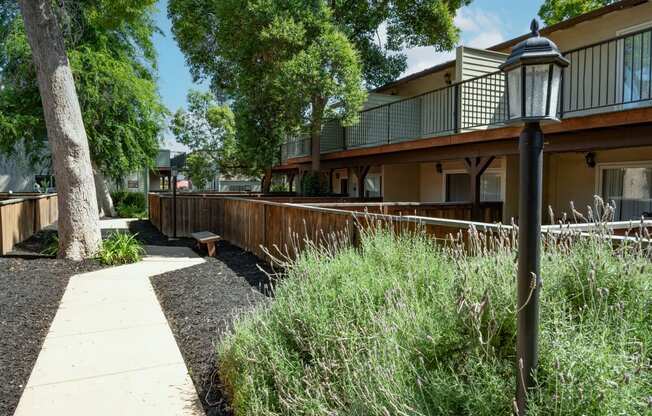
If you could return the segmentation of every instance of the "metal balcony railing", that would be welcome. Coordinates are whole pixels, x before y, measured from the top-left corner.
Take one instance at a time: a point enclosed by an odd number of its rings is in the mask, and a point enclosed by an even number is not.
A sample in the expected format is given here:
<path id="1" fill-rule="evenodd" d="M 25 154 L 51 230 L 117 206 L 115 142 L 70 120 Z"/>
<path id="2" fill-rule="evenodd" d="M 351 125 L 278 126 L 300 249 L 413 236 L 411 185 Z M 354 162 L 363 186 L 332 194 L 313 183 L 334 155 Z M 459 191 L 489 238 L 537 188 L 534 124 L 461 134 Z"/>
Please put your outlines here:
<path id="1" fill-rule="evenodd" d="M 359 122 L 352 126 L 342 127 L 336 119 L 324 124 L 320 143 L 321 153 L 400 142 L 502 126 L 507 119 L 506 77 L 502 72 L 498 71 L 415 96 L 359 112 Z M 563 53 L 571 64 L 562 71 L 562 94 L 558 110 L 559 118 L 565 118 L 598 113 L 624 110 L 652 104 L 652 29 L 645 29 Z M 284 163 L 288 158 L 310 155 L 310 139 L 305 136 L 285 143 Z"/>

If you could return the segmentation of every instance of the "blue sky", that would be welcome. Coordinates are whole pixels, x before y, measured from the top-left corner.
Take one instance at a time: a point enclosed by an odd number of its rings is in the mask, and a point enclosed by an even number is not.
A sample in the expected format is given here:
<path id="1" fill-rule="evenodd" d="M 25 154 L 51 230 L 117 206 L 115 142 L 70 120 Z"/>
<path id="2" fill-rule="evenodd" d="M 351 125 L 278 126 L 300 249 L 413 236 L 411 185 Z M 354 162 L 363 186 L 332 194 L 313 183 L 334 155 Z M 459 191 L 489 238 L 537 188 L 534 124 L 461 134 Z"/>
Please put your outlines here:
<path id="1" fill-rule="evenodd" d="M 542 0 L 474 0 L 470 5 L 460 10 L 456 19 L 457 26 L 462 30 L 461 43 L 467 46 L 483 48 L 528 32 L 531 19 L 537 15 Z M 179 49 L 170 31 L 170 22 L 167 16 L 167 0 L 159 0 L 156 21 L 163 34 L 155 36 L 154 42 L 159 56 L 159 88 L 164 103 L 172 112 L 186 105 L 186 94 L 189 89 L 206 89 L 206 85 L 200 85 L 193 83 L 183 55 Z M 408 69 L 404 75 L 419 71 L 453 58 L 454 52 L 437 53 L 431 48 L 408 49 Z M 170 138 L 168 134 L 166 145 L 174 150 L 186 150 Z"/>

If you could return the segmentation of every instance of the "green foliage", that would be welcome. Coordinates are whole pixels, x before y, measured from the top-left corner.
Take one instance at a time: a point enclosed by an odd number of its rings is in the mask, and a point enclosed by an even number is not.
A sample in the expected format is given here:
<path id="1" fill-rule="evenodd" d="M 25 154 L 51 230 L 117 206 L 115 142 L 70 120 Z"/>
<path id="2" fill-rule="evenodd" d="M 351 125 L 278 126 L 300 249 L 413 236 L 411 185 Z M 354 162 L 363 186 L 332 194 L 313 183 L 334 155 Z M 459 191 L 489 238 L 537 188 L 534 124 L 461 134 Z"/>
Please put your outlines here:
<path id="1" fill-rule="evenodd" d="M 283 182 L 276 182 L 271 184 L 270 188 L 270 192 L 274 193 L 275 192 L 289 192 L 289 187 L 287 183 Z"/>
<path id="2" fill-rule="evenodd" d="M 194 152 L 189 154 L 186 160 L 186 166 L 189 178 L 192 182 L 193 186 L 201 190 L 206 189 L 207 186 L 217 173 L 217 170 L 214 164 L 203 152 Z"/>
<path id="3" fill-rule="evenodd" d="M 146 207 L 146 197 L 144 193 L 124 191 L 115 191 L 111 195 L 118 216 L 124 218 L 146 218 L 148 214 Z"/>
<path id="4" fill-rule="evenodd" d="M 156 55 L 151 39 L 156 29 L 153 18 L 155 0 L 140 1 L 130 0 L 111 1 L 105 0 L 84 0 L 71 2 L 61 2 L 62 7 L 58 11 L 72 68 L 93 161 L 107 177 L 116 178 L 152 165 L 158 153 L 158 139 L 167 111 L 162 104 L 156 87 Z M 0 37 L 0 77 L 4 86 L 0 91 L 0 151 L 8 153 L 16 150 L 17 145 L 22 144 L 34 162 L 43 156 L 47 137 L 36 76 L 21 17 L 17 12 L 5 16 L 0 14 L 0 33 L 8 34 Z"/>
<path id="5" fill-rule="evenodd" d="M 484 256 L 467 255 L 460 249 L 443 248 L 419 233 L 412 236 L 397 236 L 391 232 L 382 231 L 362 236 L 361 247 L 327 252 L 309 249 L 289 268 L 287 276 L 277 288 L 274 300 L 239 319 L 231 335 L 218 347 L 220 378 L 231 397 L 235 413 L 243 415 L 345 414 L 350 415 L 459 415 L 490 416 L 511 414 L 515 385 L 515 352 L 516 310 L 515 299 L 516 251 L 509 248 L 509 236 L 484 247 Z M 542 259 L 543 290 L 541 296 L 540 369 L 536 375 L 540 389 L 532 392 L 530 415 L 587 415 L 648 414 L 652 379 L 652 267 L 646 250 L 613 250 L 600 238 L 585 238 L 575 242 L 547 246 Z"/>
<path id="6" fill-rule="evenodd" d="M 318 140 L 324 121 L 337 116 L 346 125 L 356 121 L 357 113 L 365 99 L 363 85 L 372 88 L 396 79 L 407 68 L 406 47 L 433 46 L 438 50 L 451 50 L 459 39 L 459 31 L 454 25 L 455 12 L 471 0 L 425 0 L 421 1 L 395 0 L 377 2 L 338 0 L 328 1 L 282 0 L 278 1 L 260 0 L 170 0 L 167 10 L 173 24 L 173 32 L 196 80 L 209 80 L 217 96 L 229 98 L 235 115 L 237 153 L 242 164 L 251 168 L 249 175 L 260 175 L 267 168 L 278 162 L 278 146 L 289 137 L 309 132 L 313 140 Z M 387 34 L 386 41 L 382 41 L 379 32 L 385 28 Z"/>
<path id="7" fill-rule="evenodd" d="M 170 129 L 178 142 L 189 147 L 191 151 L 200 154 L 209 161 L 216 175 L 218 169 L 227 174 L 248 173 L 236 147 L 235 117 L 229 106 L 218 102 L 212 93 L 208 92 L 190 91 L 187 96 L 188 110 L 179 109 L 174 115 L 170 122 Z"/>
<path id="8" fill-rule="evenodd" d="M 46 244 L 46 248 L 40 253 L 47 256 L 55 257 L 58 255 L 59 249 L 59 239 L 58 234 L 52 233 L 48 235 L 48 240 Z"/>
<path id="9" fill-rule="evenodd" d="M 326 8 L 328 21 L 347 37 L 361 57 L 365 83 L 370 88 L 382 85 L 395 79 L 408 68 L 404 47 L 433 46 L 440 51 L 452 49 L 459 40 L 459 31 L 454 24 L 454 18 L 458 9 L 470 3 L 470 0 L 425 0 L 417 2 L 411 0 L 363 1 L 334 0 L 326 2 L 310 2 L 295 0 L 287 0 L 272 2 L 262 0 L 241 2 L 237 1 L 217 2 L 210 0 L 171 0 L 167 9 L 173 22 L 173 30 L 181 48 L 186 56 L 193 74 L 197 78 L 208 78 L 219 91 L 228 84 L 237 81 L 229 78 L 223 71 L 229 65 L 219 52 L 223 46 L 215 42 L 217 32 L 231 33 L 230 42 L 241 41 L 243 45 L 242 55 L 251 53 L 248 38 L 241 31 L 249 28 L 239 26 L 239 17 L 245 13 L 254 15 L 256 26 L 287 24 L 286 19 L 294 14 L 311 14 L 311 8 Z M 286 41 L 279 44 L 279 49 L 296 45 L 295 26 L 286 25 Z M 259 47 L 270 50 L 268 54 L 259 56 L 271 59 L 278 51 L 273 50 L 273 39 L 269 38 Z M 291 11 L 278 13 L 278 19 L 272 22 L 264 15 L 273 7 Z M 378 34 L 384 25 L 387 33 L 387 40 L 383 43 Z"/>
<path id="10" fill-rule="evenodd" d="M 539 15 L 546 25 L 552 25 L 571 18 L 591 11 L 598 8 L 614 3 L 615 0 L 545 0 L 541 6 L 538 13 Z"/>
<path id="11" fill-rule="evenodd" d="M 310 172 L 304 174 L 303 178 L 301 181 L 302 194 L 306 196 L 317 196 L 323 194 L 327 191 L 325 184 L 322 180 L 320 173 Z"/>
<path id="12" fill-rule="evenodd" d="M 143 246 L 136 238 L 136 234 L 132 234 L 125 232 L 114 232 L 105 240 L 103 240 L 101 247 L 97 255 L 97 260 L 104 265 L 115 265 L 133 263 L 141 260 L 145 252 Z"/>

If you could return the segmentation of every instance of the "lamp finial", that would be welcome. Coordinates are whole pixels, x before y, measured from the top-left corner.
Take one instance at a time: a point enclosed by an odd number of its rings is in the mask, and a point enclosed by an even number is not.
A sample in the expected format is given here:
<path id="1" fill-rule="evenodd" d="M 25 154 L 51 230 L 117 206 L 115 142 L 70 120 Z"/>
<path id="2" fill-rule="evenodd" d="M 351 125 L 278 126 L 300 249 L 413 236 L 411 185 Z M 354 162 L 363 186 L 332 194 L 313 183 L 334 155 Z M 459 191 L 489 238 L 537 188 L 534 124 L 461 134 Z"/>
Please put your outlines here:
<path id="1" fill-rule="evenodd" d="M 534 18 L 531 23 L 530 27 L 532 35 L 532 36 L 536 37 L 540 36 L 539 29 L 539 24 L 536 18 Z"/>

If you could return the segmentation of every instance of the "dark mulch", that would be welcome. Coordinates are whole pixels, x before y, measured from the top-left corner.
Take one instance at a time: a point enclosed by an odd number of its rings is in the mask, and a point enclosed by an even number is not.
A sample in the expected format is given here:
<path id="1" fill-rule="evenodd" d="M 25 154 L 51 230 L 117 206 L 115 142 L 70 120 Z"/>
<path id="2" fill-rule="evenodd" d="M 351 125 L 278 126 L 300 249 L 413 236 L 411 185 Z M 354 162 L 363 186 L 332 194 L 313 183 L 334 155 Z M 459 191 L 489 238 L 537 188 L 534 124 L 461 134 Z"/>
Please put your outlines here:
<path id="1" fill-rule="evenodd" d="M 79 263 L 52 259 L 37 259 L 29 260 L 18 258 L 0 258 L 0 370 L 0 415 L 9 415 L 13 414 L 51 324 L 70 277 L 76 274 L 100 269 L 102 266 L 93 261 Z"/>
<path id="2" fill-rule="evenodd" d="M 215 347 L 231 324 L 237 314 L 267 300 L 265 295 L 268 282 L 267 274 L 258 269 L 257 264 L 263 264 L 257 257 L 225 242 L 219 242 L 217 259 L 206 257 L 203 264 L 153 277 L 151 281 L 188 367 L 207 414 L 211 416 L 231 414 L 215 371 L 217 367 Z M 185 239 L 169 241 L 147 222 L 132 223 L 131 232 L 138 232 L 138 236 L 146 245 L 164 245 L 193 246 L 193 240 Z"/>
<path id="3" fill-rule="evenodd" d="M 10 254 L 17 256 L 38 256 L 46 250 L 57 235 L 57 231 L 52 229 L 46 229 L 38 232 L 22 242 L 16 244 Z"/>

